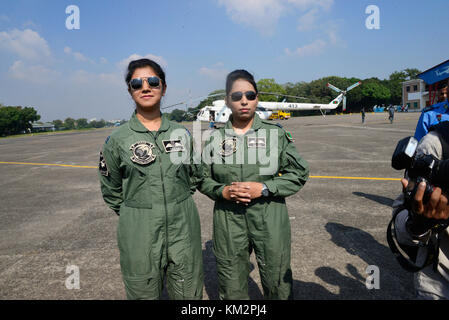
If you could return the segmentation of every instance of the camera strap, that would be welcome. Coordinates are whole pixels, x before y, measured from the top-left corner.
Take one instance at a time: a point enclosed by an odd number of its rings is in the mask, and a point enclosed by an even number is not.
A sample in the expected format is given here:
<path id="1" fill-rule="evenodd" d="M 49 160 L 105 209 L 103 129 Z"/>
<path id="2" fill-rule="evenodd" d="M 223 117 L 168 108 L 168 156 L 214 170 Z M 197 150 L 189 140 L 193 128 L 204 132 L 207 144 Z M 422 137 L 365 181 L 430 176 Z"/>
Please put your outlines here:
<path id="1" fill-rule="evenodd" d="M 396 236 L 395 221 L 397 216 L 402 210 L 406 209 L 405 206 L 401 206 L 396 209 L 390 222 L 387 229 L 387 241 L 390 248 L 392 252 L 395 256 L 402 268 L 409 272 L 415 272 L 419 271 L 431 263 L 435 256 L 434 254 L 435 250 L 434 246 L 432 244 L 425 261 L 423 265 L 421 266 L 416 265 L 414 261 L 409 257 L 412 257 L 416 259 L 419 247 L 415 246 L 399 245 L 396 240 Z M 436 251 L 438 254 L 438 249 Z M 409 256 L 407 258 L 405 255 Z"/>

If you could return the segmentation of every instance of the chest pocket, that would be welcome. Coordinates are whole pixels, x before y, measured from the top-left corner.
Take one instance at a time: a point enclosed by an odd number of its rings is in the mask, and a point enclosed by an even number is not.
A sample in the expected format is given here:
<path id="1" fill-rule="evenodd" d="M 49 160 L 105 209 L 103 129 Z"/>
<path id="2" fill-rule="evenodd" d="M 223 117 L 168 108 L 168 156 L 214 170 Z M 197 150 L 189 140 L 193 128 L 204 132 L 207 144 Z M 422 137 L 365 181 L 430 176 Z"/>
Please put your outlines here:
<path id="1" fill-rule="evenodd" d="M 136 208 L 145 208 L 149 209 L 152 208 L 152 203 L 151 194 L 149 186 L 148 168 L 146 166 L 154 165 L 151 163 L 145 166 L 140 166 L 132 162 L 130 158 L 130 155 L 123 151 L 121 151 L 122 164 L 121 168 L 123 180 L 123 190 L 124 204 L 129 207 Z"/>

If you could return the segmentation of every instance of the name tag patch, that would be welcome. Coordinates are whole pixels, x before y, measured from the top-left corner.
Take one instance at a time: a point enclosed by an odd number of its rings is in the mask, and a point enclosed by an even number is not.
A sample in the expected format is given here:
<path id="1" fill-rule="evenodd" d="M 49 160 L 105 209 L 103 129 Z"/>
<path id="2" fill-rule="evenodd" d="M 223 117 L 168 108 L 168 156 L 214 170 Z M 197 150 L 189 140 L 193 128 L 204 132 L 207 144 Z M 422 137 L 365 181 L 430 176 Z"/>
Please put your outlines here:
<path id="1" fill-rule="evenodd" d="M 248 148 L 266 148 L 266 138 L 264 137 L 247 137 L 247 142 Z"/>
<path id="2" fill-rule="evenodd" d="M 176 152 L 185 151 L 185 148 L 180 139 L 176 139 L 178 140 L 162 140 L 165 150 L 166 153 Z"/>

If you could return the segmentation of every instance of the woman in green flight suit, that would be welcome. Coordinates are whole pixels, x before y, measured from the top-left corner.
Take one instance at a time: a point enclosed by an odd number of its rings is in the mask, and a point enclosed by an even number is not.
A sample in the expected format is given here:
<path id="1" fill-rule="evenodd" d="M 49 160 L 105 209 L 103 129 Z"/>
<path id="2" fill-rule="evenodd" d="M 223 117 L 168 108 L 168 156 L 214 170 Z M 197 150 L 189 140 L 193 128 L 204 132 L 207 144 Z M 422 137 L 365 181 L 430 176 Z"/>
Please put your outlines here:
<path id="1" fill-rule="evenodd" d="M 257 86 L 252 75 L 244 70 L 236 70 L 227 75 L 226 88 L 226 105 L 231 108 L 232 114 L 225 127 L 214 131 L 206 143 L 203 153 L 203 178 L 199 190 L 215 201 L 213 221 L 213 247 L 217 263 L 220 299 L 248 299 L 248 280 L 250 269 L 249 255 L 254 248 L 259 268 L 265 299 L 293 299 L 292 273 L 290 265 L 291 243 L 290 225 L 285 198 L 299 191 L 308 179 L 308 164 L 298 153 L 294 145 L 291 135 L 278 125 L 260 119 L 255 112 L 258 102 Z"/>
<path id="2" fill-rule="evenodd" d="M 166 91 L 165 73 L 157 63 L 146 58 L 130 62 L 126 78 L 129 93 L 137 106 L 130 120 L 112 133 L 105 143 L 100 157 L 99 174 L 104 201 L 120 216 L 117 231 L 121 270 L 128 299 L 160 299 L 165 276 L 170 299 L 201 299 L 203 291 L 203 271 L 200 223 L 197 208 L 191 196 L 200 177 L 200 170 L 192 164 L 192 144 L 189 132 L 182 126 L 168 120 L 160 111 L 161 100 Z"/>

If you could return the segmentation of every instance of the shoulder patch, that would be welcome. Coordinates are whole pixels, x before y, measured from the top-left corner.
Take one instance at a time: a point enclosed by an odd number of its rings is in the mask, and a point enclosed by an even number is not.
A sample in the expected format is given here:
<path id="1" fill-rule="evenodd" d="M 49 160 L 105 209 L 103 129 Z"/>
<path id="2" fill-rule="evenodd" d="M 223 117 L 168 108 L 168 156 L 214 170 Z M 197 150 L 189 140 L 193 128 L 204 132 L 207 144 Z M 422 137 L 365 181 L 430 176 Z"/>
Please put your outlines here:
<path id="1" fill-rule="evenodd" d="M 287 138 L 290 142 L 294 142 L 295 141 L 292 136 L 292 134 L 288 131 L 285 130 L 285 134 Z"/>
<path id="2" fill-rule="evenodd" d="M 105 141 L 105 144 L 107 144 L 110 138 L 110 136 L 108 136 Z"/>
<path id="3" fill-rule="evenodd" d="M 191 136 L 191 135 L 190 131 L 186 128 L 185 129 L 186 131 L 189 136 Z"/>
<path id="4" fill-rule="evenodd" d="M 109 173 L 104 156 L 102 151 L 100 151 L 99 169 L 100 174 L 107 177 L 108 175 L 109 177 Z"/>

